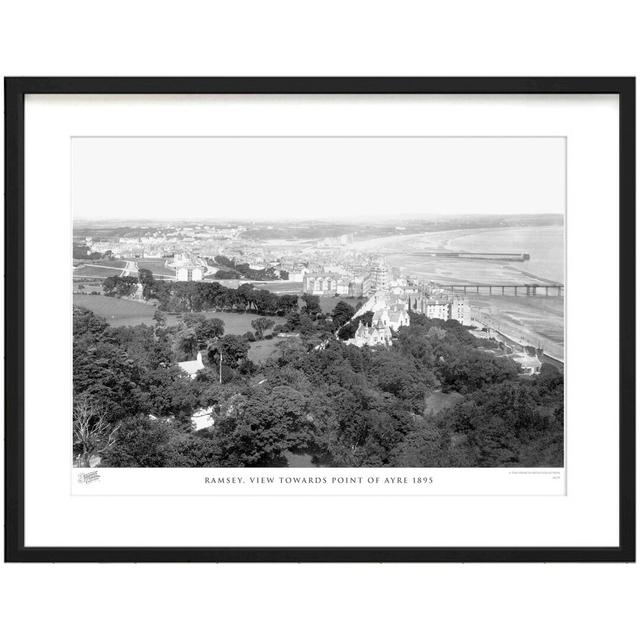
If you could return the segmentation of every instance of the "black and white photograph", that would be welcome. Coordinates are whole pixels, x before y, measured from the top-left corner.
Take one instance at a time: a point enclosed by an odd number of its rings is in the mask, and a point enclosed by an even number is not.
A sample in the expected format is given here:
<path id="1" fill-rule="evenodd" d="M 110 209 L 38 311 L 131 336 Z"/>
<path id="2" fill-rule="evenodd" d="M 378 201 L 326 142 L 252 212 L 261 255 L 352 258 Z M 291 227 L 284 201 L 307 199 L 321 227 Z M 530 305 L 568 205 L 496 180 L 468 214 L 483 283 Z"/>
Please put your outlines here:
<path id="1" fill-rule="evenodd" d="M 565 295 L 566 138 L 560 136 L 372 137 L 79 137 L 71 139 L 73 358 L 73 467 L 98 469 L 114 467 L 267 468 L 518 468 L 563 469 L 565 462 Z"/>

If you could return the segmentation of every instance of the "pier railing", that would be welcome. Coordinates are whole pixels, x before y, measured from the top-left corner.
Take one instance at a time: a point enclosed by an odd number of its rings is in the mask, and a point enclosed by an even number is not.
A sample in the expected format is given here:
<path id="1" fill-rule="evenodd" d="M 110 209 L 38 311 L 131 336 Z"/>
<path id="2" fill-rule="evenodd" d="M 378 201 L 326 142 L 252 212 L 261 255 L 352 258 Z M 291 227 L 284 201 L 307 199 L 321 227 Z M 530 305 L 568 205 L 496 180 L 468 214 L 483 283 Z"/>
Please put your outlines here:
<path id="1" fill-rule="evenodd" d="M 433 282 L 435 286 L 453 293 L 475 293 L 479 295 L 492 295 L 535 296 L 539 295 L 550 296 L 564 296 L 564 285 L 559 283 L 554 284 L 510 283 L 461 283 L 453 284 L 437 283 Z"/>

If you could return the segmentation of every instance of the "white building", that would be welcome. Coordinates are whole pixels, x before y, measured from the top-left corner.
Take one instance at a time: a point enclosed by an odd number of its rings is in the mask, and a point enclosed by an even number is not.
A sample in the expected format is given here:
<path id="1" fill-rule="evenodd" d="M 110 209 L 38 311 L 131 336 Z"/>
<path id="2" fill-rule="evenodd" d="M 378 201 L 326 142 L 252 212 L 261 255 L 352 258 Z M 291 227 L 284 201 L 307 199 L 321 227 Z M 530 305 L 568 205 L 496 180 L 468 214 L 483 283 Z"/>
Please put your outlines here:
<path id="1" fill-rule="evenodd" d="M 191 378 L 195 378 L 199 371 L 205 368 L 203 363 L 202 356 L 201 352 L 199 351 L 195 360 L 186 361 L 178 362 L 178 366 L 179 366 L 181 370 L 188 374 Z"/>
<path id="2" fill-rule="evenodd" d="M 354 314 L 354 318 L 359 317 L 368 312 L 373 312 L 372 327 L 364 326 L 361 321 L 354 337 L 346 342 L 359 347 L 366 346 L 391 345 L 392 339 L 392 332 L 398 331 L 402 326 L 409 326 L 410 318 L 407 309 L 407 301 L 387 293 L 376 293 L 366 301 L 364 305 Z"/>
<path id="3" fill-rule="evenodd" d="M 176 281 L 202 281 L 206 266 L 204 260 L 189 253 L 179 253 L 174 256 L 172 260 L 168 260 L 165 264 L 166 268 L 175 269 L 176 277 Z"/>
<path id="4" fill-rule="evenodd" d="M 337 293 L 338 282 L 338 278 L 332 275 L 314 275 L 306 274 L 303 279 L 303 292 L 318 295 L 333 295 Z"/>
<path id="5" fill-rule="evenodd" d="M 213 418 L 214 407 L 210 405 L 210 407 L 199 409 L 191 416 L 191 423 L 195 431 L 203 429 L 214 427 L 214 416 Z"/>
<path id="6" fill-rule="evenodd" d="M 349 283 L 348 279 L 342 278 L 338 278 L 336 285 L 336 293 L 339 295 L 349 295 Z"/>
<path id="7" fill-rule="evenodd" d="M 438 319 L 446 320 L 450 319 L 450 303 L 443 301 L 439 301 L 434 299 L 426 302 L 422 311 L 428 318 L 433 319 L 433 318 Z"/>
<path id="8" fill-rule="evenodd" d="M 536 375 L 540 373 L 542 363 L 536 355 L 530 355 L 525 352 L 519 353 L 512 354 L 511 358 L 518 364 L 520 365 L 525 375 Z"/>
<path id="9" fill-rule="evenodd" d="M 383 260 L 379 260 L 371 269 L 371 292 L 374 293 L 383 292 L 388 290 L 390 281 L 388 268 L 386 264 Z"/>
<path id="10" fill-rule="evenodd" d="M 360 348 L 364 346 L 388 346 L 391 344 L 392 336 L 390 328 L 387 325 L 386 327 L 380 322 L 376 325 L 369 327 L 360 323 L 353 339 L 347 340 L 347 344 L 351 344 Z"/>
<path id="11" fill-rule="evenodd" d="M 470 308 L 466 299 L 460 298 L 452 298 L 441 295 L 427 295 L 422 294 L 415 296 L 409 296 L 410 311 L 425 315 L 431 319 L 437 319 L 446 320 L 453 319 L 465 325 L 469 325 L 471 322 Z"/>
<path id="12" fill-rule="evenodd" d="M 176 281 L 201 281 L 203 278 L 203 271 L 201 267 L 193 265 L 184 266 L 176 267 Z"/>
<path id="13" fill-rule="evenodd" d="M 305 277 L 309 269 L 303 268 L 297 271 L 294 270 L 288 271 L 288 280 L 292 282 L 303 282 Z"/>
<path id="14" fill-rule="evenodd" d="M 462 298 L 455 298 L 451 303 L 451 318 L 466 326 L 471 325 L 471 318 L 470 307 L 467 301 Z"/>
<path id="15" fill-rule="evenodd" d="M 402 310 L 392 310 L 388 312 L 387 317 L 388 326 L 394 331 L 398 331 L 401 327 L 410 325 L 410 319 L 407 311 L 404 309 Z"/>

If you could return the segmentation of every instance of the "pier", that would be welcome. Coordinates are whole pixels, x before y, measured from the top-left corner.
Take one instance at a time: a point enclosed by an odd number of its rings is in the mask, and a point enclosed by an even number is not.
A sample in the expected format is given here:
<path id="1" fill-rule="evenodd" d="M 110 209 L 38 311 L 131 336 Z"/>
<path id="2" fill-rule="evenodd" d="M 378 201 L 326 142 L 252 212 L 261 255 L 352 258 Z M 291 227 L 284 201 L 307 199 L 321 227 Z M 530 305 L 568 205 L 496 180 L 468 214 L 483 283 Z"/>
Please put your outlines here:
<path id="1" fill-rule="evenodd" d="M 468 252 L 464 251 L 454 252 L 424 251 L 419 252 L 414 252 L 407 254 L 413 257 L 425 257 L 459 259 L 491 260 L 524 262 L 530 260 L 530 253 L 484 252 Z"/>
<path id="2" fill-rule="evenodd" d="M 451 291 L 453 293 L 475 293 L 479 295 L 492 295 L 535 296 L 539 295 L 548 296 L 564 296 L 564 285 L 559 283 L 543 283 L 539 284 L 525 283 L 466 283 L 448 284 L 436 283 L 432 283 L 442 289 Z"/>

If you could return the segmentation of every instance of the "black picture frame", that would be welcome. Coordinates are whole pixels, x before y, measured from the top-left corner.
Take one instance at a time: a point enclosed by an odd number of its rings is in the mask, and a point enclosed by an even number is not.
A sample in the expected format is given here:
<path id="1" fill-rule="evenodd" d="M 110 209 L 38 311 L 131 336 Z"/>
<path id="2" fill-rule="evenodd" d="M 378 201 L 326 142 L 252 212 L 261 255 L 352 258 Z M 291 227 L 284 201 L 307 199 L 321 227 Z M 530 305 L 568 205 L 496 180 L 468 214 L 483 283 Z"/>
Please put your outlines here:
<path id="1" fill-rule="evenodd" d="M 5 561 L 10 562 L 635 562 L 635 77 L 359 77 L 220 77 L 216 78 L 174 77 L 26 77 L 5 79 L 5 475 Z M 615 94 L 619 97 L 620 289 L 620 303 L 619 404 L 620 412 L 619 435 L 619 545 L 615 547 L 233 547 L 80 547 L 25 547 L 24 538 L 24 274 L 24 101 L 27 94 L 516 94 Z"/>

